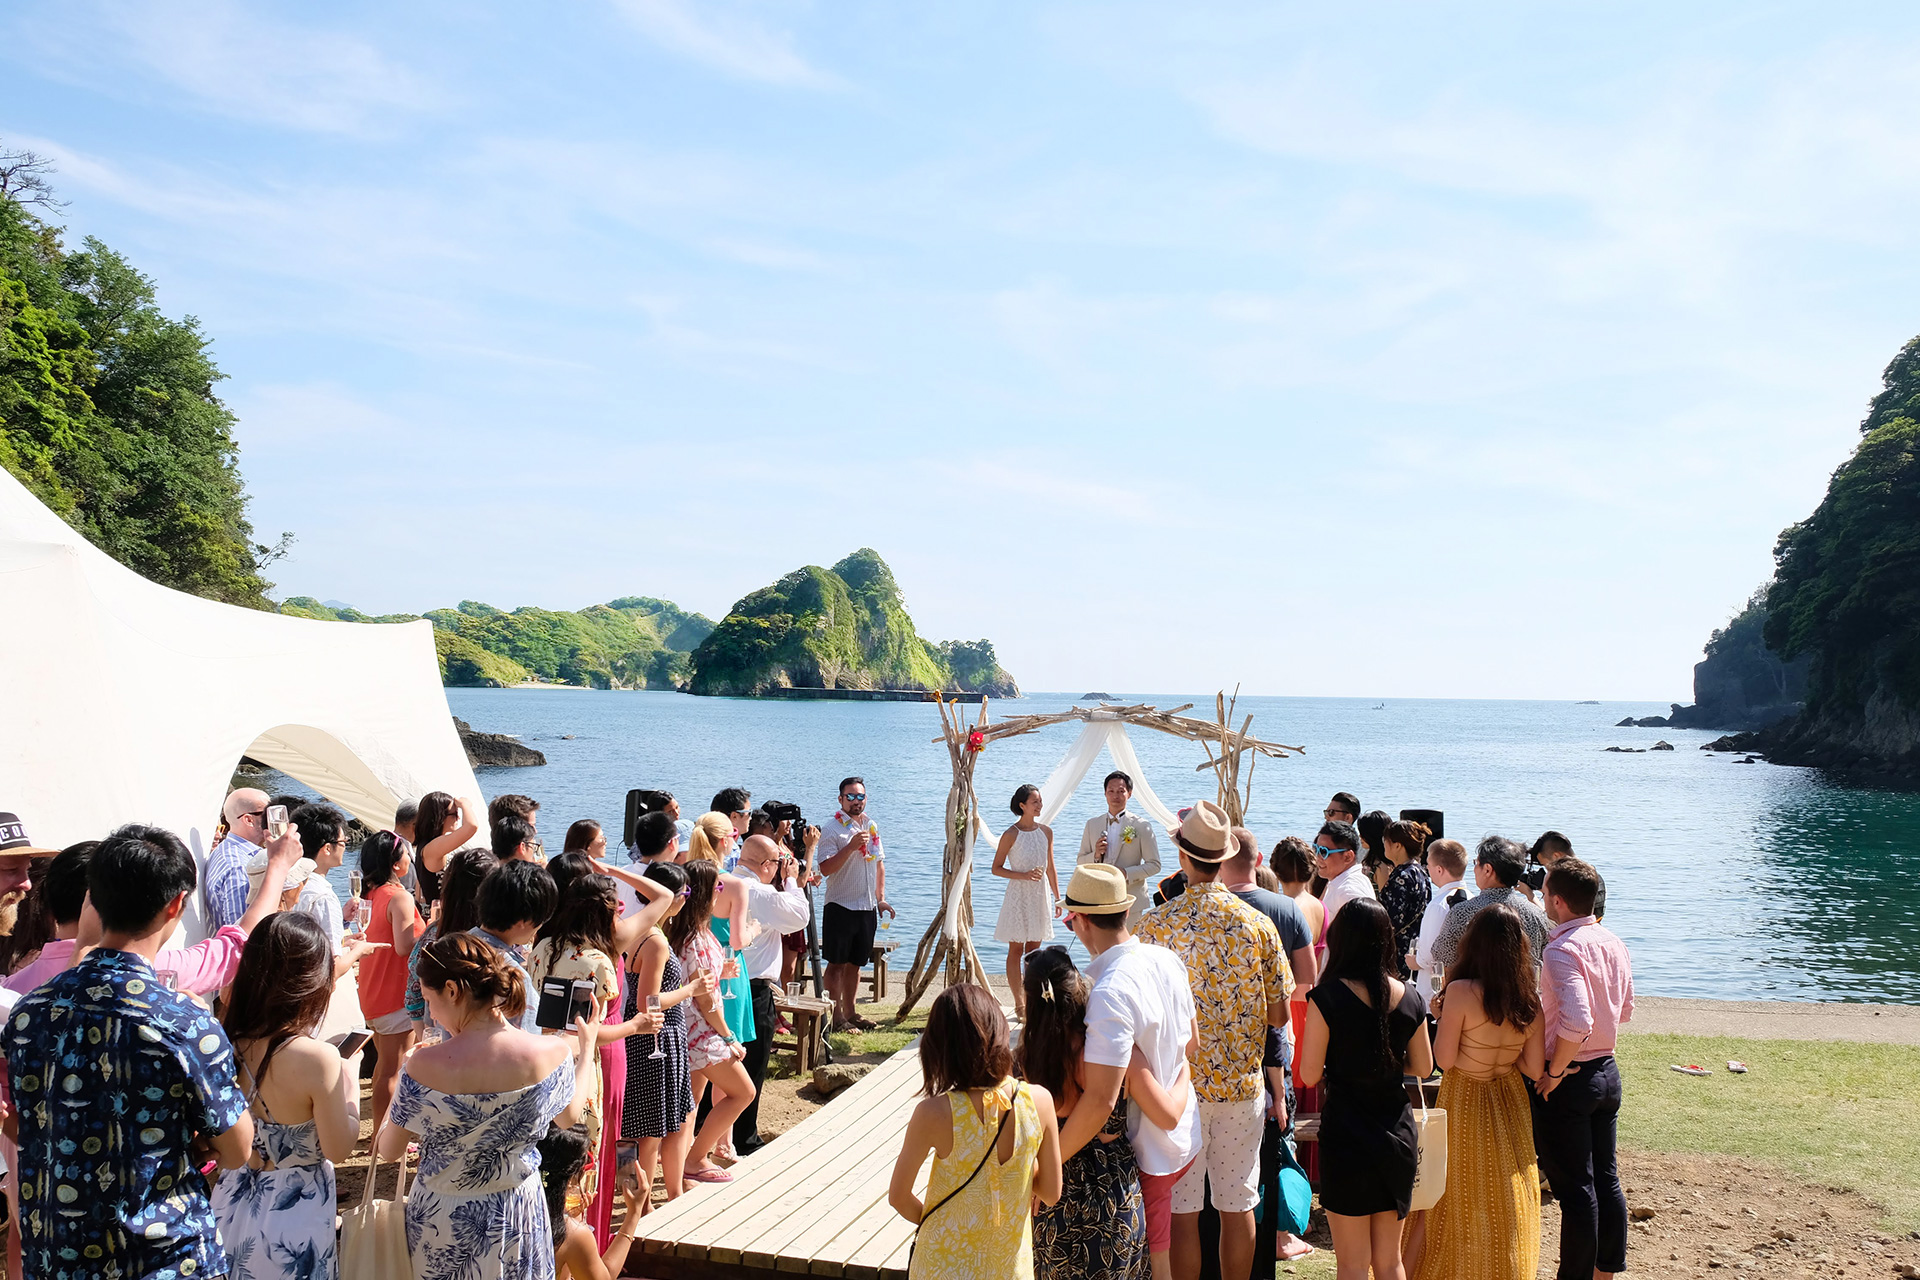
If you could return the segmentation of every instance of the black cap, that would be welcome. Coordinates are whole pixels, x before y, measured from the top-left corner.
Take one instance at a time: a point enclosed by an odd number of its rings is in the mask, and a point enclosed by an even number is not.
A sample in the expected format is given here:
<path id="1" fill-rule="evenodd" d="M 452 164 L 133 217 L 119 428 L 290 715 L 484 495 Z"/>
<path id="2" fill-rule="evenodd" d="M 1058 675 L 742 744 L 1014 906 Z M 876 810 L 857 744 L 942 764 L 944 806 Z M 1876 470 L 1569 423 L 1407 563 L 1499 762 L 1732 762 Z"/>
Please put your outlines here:
<path id="1" fill-rule="evenodd" d="M 0 811 L 0 856 L 53 856 L 58 854 L 58 850 L 37 847 L 29 840 L 24 825 L 14 813 Z"/>

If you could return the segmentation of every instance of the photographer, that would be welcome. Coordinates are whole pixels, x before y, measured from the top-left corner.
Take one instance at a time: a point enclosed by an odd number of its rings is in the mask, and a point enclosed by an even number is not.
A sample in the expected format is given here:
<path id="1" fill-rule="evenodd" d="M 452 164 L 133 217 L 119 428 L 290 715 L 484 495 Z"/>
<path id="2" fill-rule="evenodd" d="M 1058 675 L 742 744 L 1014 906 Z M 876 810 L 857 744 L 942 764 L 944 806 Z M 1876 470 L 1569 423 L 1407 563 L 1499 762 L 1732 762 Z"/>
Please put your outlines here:
<path id="1" fill-rule="evenodd" d="M 750 834 L 739 855 L 739 873 L 748 879 L 749 938 L 740 956 L 750 980 L 755 1037 L 747 1046 L 743 1063 L 754 1087 L 753 1097 L 733 1125 L 733 1146 L 742 1158 L 763 1145 L 757 1122 L 758 1104 L 775 1029 L 774 999 L 781 973 L 784 947 L 781 935 L 805 927 L 810 911 L 801 881 L 799 861 L 768 834 Z M 805 847 L 810 851 L 819 839 L 819 829 L 810 827 L 805 831 Z"/>
<path id="2" fill-rule="evenodd" d="M 1529 851 L 1530 864 L 1523 878 L 1522 884 L 1529 900 L 1544 907 L 1544 885 L 1550 871 L 1554 866 L 1575 854 L 1570 838 L 1557 831 L 1549 830 L 1536 839 Z M 1596 919 L 1604 920 L 1606 908 L 1606 890 L 1603 879 L 1599 886 L 1592 913 Z"/>

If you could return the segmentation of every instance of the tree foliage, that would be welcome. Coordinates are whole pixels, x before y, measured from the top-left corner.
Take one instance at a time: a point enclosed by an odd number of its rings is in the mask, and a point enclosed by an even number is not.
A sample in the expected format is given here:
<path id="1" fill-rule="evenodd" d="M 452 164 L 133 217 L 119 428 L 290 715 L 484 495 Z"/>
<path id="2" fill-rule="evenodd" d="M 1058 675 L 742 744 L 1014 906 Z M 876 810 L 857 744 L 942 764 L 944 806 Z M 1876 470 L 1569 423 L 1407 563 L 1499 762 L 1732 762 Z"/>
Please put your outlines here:
<path id="1" fill-rule="evenodd" d="M 689 650 L 713 629 L 712 622 L 666 601 L 643 597 L 629 597 L 574 612 L 527 607 L 508 612 L 480 602 L 464 601 L 456 608 L 430 611 L 426 616 L 433 624 L 443 683 L 453 686 L 508 687 L 534 679 L 599 688 L 680 688 L 689 680 Z M 323 620 L 374 623 L 414 621 L 415 614 L 370 616 L 353 609 L 331 607 L 309 597 L 293 597 L 278 606 L 282 614 Z"/>
<path id="2" fill-rule="evenodd" d="M 253 543 L 232 429 L 234 418 L 213 392 L 222 375 L 195 318 L 171 319 L 159 310 L 152 281 L 99 241 L 89 237 L 78 252 L 64 249 L 57 229 L 43 222 L 22 202 L 30 198 L 49 209 L 43 171 L 8 169 L 24 152 L 0 157 L 0 352 L 0 462 L 48 506 L 107 553 L 155 582 L 230 603 L 267 608 L 261 568 L 279 552 Z"/>
<path id="3" fill-rule="evenodd" d="M 1788 660 L 1804 653 L 1814 656 L 1808 691 L 1808 711 L 1831 706 L 1860 709 L 1880 686 L 1890 688 L 1907 707 L 1920 706 L 1920 421 L 1900 413 L 1875 423 L 1883 406 L 1898 406 L 1920 389 L 1915 367 L 1920 348 L 1917 338 L 1888 366 L 1885 390 L 1875 399 L 1866 435 L 1851 458 L 1834 472 L 1825 499 L 1808 519 L 1783 531 L 1776 548 L 1776 577 L 1767 595 L 1766 644 Z"/>

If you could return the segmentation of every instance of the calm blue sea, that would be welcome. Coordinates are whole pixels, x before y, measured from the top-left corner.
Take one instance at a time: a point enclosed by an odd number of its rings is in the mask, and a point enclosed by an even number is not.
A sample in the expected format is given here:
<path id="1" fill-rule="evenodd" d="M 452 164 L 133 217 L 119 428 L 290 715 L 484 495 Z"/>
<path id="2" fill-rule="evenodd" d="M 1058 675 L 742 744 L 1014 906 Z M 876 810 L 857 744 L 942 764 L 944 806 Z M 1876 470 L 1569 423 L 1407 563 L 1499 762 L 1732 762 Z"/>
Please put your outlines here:
<path id="1" fill-rule="evenodd" d="M 1622 717 L 1664 713 L 1661 704 L 1432 700 L 1242 698 L 1258 737 L 1306 747 L 1305 756 L 1257 765 L 1249 824 L 1266 848 L 1284 834 L 1312 835 L 1330 793 L 1352 790 L 1367 809 L 1436 808 L 1446 812 L 1446 833 L 1467 843 L 1493 831 L 1529 841 L 1547 827 L 1566 832 L 1609 882 L 1609 923 L 1632 947 L 1641 992 L 1682 997 L 1920 1002 L 1920 796 L 1835 787 L 1813 771 L 1754 764 L 1697 750 L 1715 733 L 1613 728 Z M 448 690 L 452 711 L 479 729 L 514 734 L 547 754 L 545 768 L 479 771 L 487 797 L 512 790 L 541 800 L 540 830 L 556 852 L 570 820 L 593 816 L 617 839 L 625 792 L 636 786 L 670 789 L 691 817 L 728 784 L 801 805 L 811 820 L 831 814 L 840 777 L 864 774 L 888 853 L 889 896 L 901 913 L 891 935 L 908 955 L 937 910 L 942 808 L 951 778 L 935 706 L 709 699 L 668 693 L 558 690 Z M 995 743 L 979 763 L 976 785 L 995 827 L 1012 818 L 997 807 L 1021 782 L 1044 780 L 1078 733 L 1074 724 Z M 1134 744 L 1154 789 L 1173 807 L 1213 793 L 1198 744 L 1136 729 Z M 1004 883 L 985 875 L 993 850 L 977 846 L 974 938 L 990 971 L 1005 963 L 991 937 Z M 1064 882 L 1083 822 L 1098 809 L 1102 760 L 1056 824 Z M 991 715 L 1054 711 L 1072 705 L 1071 696 L 1040 694 L 991 704 Z M 1212 696 L 1122 694 L 1167 708 L 1191 701 L 1210 719 Z M 1663 737 L 1679 749 L 1639 755 L 1605 753 L 1606 745 L 1648 746 Z"/>

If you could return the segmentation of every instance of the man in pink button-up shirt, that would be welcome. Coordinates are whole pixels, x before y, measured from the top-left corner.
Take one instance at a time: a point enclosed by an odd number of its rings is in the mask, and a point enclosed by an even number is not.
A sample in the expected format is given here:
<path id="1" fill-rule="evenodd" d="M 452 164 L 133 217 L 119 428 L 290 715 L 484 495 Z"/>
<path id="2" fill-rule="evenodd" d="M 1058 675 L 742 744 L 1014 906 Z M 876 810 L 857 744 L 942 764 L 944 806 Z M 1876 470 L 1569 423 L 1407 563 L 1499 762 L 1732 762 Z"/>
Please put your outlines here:
<path id="1" fill-rule="evenodd" d="M 1546 913 L 1554 926 L 1542 958 L 1542 1013 L 1549 1060 L 1533 1101 L 1534 1135 L 1540 1166 L 1562 1208 L 1559 1280 L 1584 1280 L 1611 1276 L 1625 1267 L 1628 1214 L 1616 1162 L 1616 1127 L 1623 1093 L 1613 1054 L 1619 1027 L 1631 1018 L 1633 1003 L 1630 959 L 1624 943 L 1591 915 L 1600 884 L 1598 873 L 1588 863 L 1569 857 L 1553 866 L 1545 883 Z"/>

